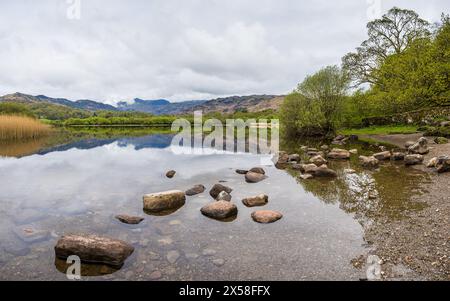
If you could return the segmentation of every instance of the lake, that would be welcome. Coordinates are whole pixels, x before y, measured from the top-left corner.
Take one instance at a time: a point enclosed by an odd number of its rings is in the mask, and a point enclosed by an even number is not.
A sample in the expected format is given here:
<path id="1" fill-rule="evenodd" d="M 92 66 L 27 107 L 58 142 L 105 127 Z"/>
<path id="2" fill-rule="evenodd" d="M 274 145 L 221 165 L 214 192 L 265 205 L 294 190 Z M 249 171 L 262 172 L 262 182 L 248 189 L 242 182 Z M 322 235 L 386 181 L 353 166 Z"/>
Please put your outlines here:
<path id="1" fill-rule="evenodd" d="M 329 166 L 338 171 L 338 178 L 333 180 L 298 180 L 294 171 L 279 170 L 272 164 L 261 166 L 261 154 L 174 154 L 170 146 L 173 135 L 166 133 L 140 133 L 139 135 L 79 137 L 47 148 L 34 140 L 27 149 L 26 143 L 0 144 L 0 280 L 66 280 L 65 263 L 55 259 L 54 247 L 59 237 L 69 233 L 95 234 L 124 240 L 136 248 L 119 271 L 105 266 L 83 265 L 83 280 L 358 280 L 365 277 L 365 271 L 354 268 L 350 261 L 370 251 L 370 244 L 364 240 L 364 228 L 376 222 L 378 217 L 402 218 L 405 210 L 420 210 L 422 204 L 409 201 L 408 196 L 411 191 L 420 190 L 420 183 L 427 180 L 426 175 L 390 163 L 376 172 L 362 170 L 354 157 L 350 162 L 331 162 Z M 154 216 L 143 213 L 143 194 L 177 189 L 186 190 L 197 184 L 203 184 L 208 189 L 202 194 L 187 198 L 186 205 L 168 216 Z M 223 223 L 201 215 L 200 208 L 213 201 L 208 192 L 213 185 L 220 182 L 233 188 L 232 197 L 239 210 L 237 219 Z M 255 209 L 245 207 L 240 200 L 263 193 L 269 195 L 269 202 L 264 209 L 280 211 L 285 216 L 275 224 L 264 225 L 255 223 L 250 216 Z M 269 178 L 257 184 L 248 184 L 235 170 L 262 166 Z M 144 222 L 137 226 L 123 225 L 113 217 L 119 213 L 145 217 Z M 39 234 L 31 241 L 20 236 L 21 229 L 31 229 Z M 173 179 L 166 178 L 165 173 L 172 169 L 178 172 Z M 364 145 L 357 145 L 361 152 L 368 151 Z M 354 168 L 356 173 L 346 173 L 347 168 Z"/>

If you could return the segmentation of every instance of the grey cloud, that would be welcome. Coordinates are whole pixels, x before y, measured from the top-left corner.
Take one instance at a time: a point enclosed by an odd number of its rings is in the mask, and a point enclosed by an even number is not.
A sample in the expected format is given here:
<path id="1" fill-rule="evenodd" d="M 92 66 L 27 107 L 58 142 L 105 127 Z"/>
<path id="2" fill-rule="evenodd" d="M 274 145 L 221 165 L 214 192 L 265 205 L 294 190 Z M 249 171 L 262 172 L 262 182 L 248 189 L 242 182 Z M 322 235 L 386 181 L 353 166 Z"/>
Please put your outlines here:
<path id="1" fill-rule="evenodd" d="M 356 47 L 365 38 L 369 4 L 378 1 L 345 0 L 341 1 L 255 0 L 183 0 L 130 0 L 81 0 L 81 20 L 71 20 L 66 17 L 67 4 L 66 0 L 12 1 L 0 1 L 0 95 L 19 91 L 32 94 L 46 94 L 50 96 L 77 99 L 88 98 L 112 103 L 133 98 L 168 98 L 174 100 L 201 99 L 236 94 L 269 93 L 287 93 L 308 74 L 327 64 L 339 64 L 342 56 Z M 441 12 L 449 12 L 450 4 L 447 0 L 416 1 L 396 0 L 381 0 L 382 11 L 394 6 L 416 9 L 424 18 L 437 22 Z"/>

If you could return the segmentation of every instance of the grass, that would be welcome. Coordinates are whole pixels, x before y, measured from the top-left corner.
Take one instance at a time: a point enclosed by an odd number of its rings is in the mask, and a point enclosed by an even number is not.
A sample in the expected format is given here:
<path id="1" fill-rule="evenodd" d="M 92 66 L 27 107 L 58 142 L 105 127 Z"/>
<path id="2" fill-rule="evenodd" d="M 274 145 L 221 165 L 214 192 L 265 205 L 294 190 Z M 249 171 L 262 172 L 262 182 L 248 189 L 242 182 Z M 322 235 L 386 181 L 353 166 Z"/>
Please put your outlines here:
<path id="1" fill-rule="evenodd" d="M 403 134 L 412 134 L 418 132 L 418 127 L 413 125 L 393 125 L 389 126 L 376 126 L 364 128 L 356 129 L 344 129 L 338 132 L 341 134 L 348 135 L 380 135 Z"/>
<path id="2" fill-rule="evenodd" d="M 33 139 L 41 137 L 46 136 L 50 133 L 51 127 L 42 123 L 35 119 L 28 117 L 22 116 L 18 116 L 0 115 L 0 140 L 18 140 Z"/>

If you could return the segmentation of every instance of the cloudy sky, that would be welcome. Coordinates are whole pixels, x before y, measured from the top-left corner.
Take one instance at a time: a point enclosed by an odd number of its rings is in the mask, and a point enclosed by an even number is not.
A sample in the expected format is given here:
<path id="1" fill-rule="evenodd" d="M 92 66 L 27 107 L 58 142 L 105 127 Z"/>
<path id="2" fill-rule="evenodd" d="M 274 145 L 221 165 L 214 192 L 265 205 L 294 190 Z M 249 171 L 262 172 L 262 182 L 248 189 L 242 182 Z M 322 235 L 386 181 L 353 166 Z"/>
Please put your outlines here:
<path id="1" fill-rule="evenodd" d="M 342 56 L 360 44 L 366 37 L 365 23 L 394 6 L 413 9 L 428 21 L 438 21 L 442 12 L 450 13 L 450 0 L 342 0 L 338 1 L 266 0 L 32 0 L 0 0 L 0 95 L 19 92 L 77 99 L 92 99 L 108 103 L 139 98 L 148 99 L 165 98 L 175 101 L 194 99 L 208 99 L 220 96 L 256 94 L 280 94 L 289 92 L 308 74 L 327 64 L 339 64 Z"/>

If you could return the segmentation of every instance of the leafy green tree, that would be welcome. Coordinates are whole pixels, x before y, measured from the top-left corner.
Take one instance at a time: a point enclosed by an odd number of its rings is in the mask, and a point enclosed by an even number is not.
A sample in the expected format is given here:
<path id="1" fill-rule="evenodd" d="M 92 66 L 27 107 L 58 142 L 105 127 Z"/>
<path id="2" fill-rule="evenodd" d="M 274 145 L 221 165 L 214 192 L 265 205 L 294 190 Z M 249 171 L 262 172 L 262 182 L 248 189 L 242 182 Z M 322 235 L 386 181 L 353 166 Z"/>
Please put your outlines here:
<path id="1" fill-rule="evenodd" d="M 402 9 L 394 7 L 380 19 L 369 22 L 367 26 L 369 38 L 360 45 L 356 50 L 356 52 L 347 54 L 343 59 L 343 67 L 348 73 L 357 86 L 363 84 L 375 84 L 379 82 L 378 74 L 375 72 L 388 57 L 393 54 L 400 54 L 411 45 L 412 42 L 419 38 L 430 36 L 429 23 L 419 17 L 417 13 L 411 10 Z"/>
<path id="2" fill-rule="evenodd" d="M 322 69 L 315 74 L 307 77 L 297 88 L 293 93 L 286 97 L 281 109 L 280 115 L 285 127 L 285 132 L 287 136 L 312 135 L 321 135 L 334 131 L 341 121 L 341 114 L 343 106 L 343 102 L 348 88 L 348 78 L 344 72 L 337 66 L 329 66 Z"/>

